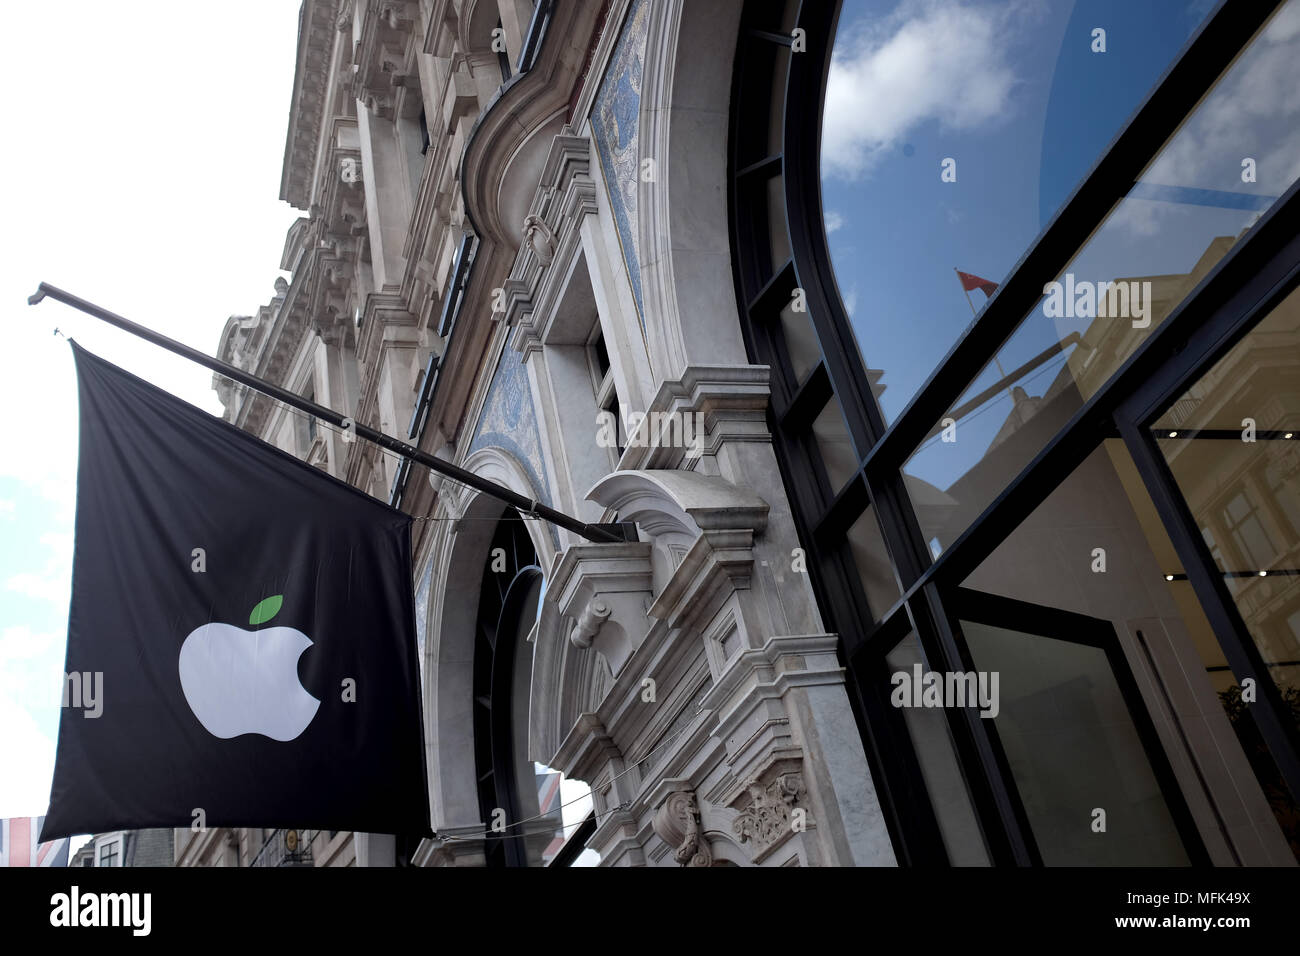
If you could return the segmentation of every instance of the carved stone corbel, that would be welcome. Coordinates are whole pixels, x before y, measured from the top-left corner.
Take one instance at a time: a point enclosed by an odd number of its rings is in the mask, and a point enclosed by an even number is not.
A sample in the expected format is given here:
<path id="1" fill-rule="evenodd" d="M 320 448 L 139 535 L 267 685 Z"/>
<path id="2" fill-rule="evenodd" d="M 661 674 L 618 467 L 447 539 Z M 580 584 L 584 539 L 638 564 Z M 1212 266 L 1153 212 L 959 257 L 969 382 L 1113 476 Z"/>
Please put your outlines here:
<path id="1" fill-rule="evenodd" d="M 598 598 L 593 596 L 580 616 L 570 636 L 571 643 L 578 648 L 588 648 L 604 624 L 610 617 L 612 610 L 608 604 Z"/>
<path id="2" fill-rule="evenodd" d="M 656 813 L 652 823 L 654 831 L 666 843 L 674 848 L 673 855 L 678 864 L 685 867 L 706 867 L 712 865 L 713 859 L 709 845 L 703 834 L 696 795 L 690 791 L 675 791 L 667 797 Z"/>
<path id="3" fill-rule="evenodd" d="M 525 219 L 523 225 L 523 238 L 531 247 L 539 262 L 543 266 L 548 266 L 553 261 L 556 249 L 556 238 L 553 231 L 541 217 L 535 214 L 530 214 Z"/>
<path id="4" fill-rule="evenodd" d="M 566 549 L 555 571 L 546 599 L 553 602 L 560 613 L 575 620 L 577 625 L 570 631 L 570 642 L 580 648 L 589 648 L 600 654 L 608 664 L 611 674 L 616 675 L 643 639 L 649 626 L 646 609 L 650 599 L 652 574 L 650 544 L 645 542 L 625 542 L 613 544 L 573 544 Z"/>

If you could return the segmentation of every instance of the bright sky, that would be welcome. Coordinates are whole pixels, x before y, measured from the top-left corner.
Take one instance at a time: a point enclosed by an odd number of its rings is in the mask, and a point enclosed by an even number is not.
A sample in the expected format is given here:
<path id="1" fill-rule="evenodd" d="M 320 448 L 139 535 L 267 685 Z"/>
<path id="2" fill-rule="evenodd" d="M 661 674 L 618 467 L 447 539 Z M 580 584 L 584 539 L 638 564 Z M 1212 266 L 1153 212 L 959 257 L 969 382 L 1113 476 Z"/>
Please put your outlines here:
<path id="1" fill-rule="evenodd" d="M 0 805 L 0 817 L 44 814 L 48 801 L 58 723 L 72 560 L 77 428 L 76 385 L 69 345 L 51 333 L 56 326 L 85 347 L 210 411 L 219 411 L 209 372 L 50 300 L 32 309 L 25 302 L 42 279 L 211 354 L 229 314 L 248 314 L 271 298 L 287 228 L 299 214 L 277 199 L 295 61 L 297 0 L 231 0 L 218 6 L 145 0 L 69 0 L 58 5 L 16 4 L 5 7 L 7 46 L 0 77 L 11 92 L 5 162 L 15 224 L 0 237 L 0 308 L 5 331 L 0 356 L 0 406 L 7 410 L 0 467 Z"/>

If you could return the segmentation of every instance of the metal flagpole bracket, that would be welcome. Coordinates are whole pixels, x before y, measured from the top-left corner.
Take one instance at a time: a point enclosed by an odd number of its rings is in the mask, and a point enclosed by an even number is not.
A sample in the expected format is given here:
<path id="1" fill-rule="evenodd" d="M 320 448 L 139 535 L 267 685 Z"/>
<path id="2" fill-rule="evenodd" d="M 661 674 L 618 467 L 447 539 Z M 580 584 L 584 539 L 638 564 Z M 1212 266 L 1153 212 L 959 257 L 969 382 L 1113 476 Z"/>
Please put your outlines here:
<path id="1" fill-rule="evenodd" d="M 417 448 L 274 384 L 267 382 L 240 369 L 42 281 L 37 290 L 27 301 L 34 305 L 49 297 L 183 357 L 342 429 L 348 430 L 410 461 L 414 461 L 437 473 L 503 502 L 525 513 L 547 521 L 595 543 L 619 543 L 637 540 L 635 524 L 595 524 L 582 521 Z"/>

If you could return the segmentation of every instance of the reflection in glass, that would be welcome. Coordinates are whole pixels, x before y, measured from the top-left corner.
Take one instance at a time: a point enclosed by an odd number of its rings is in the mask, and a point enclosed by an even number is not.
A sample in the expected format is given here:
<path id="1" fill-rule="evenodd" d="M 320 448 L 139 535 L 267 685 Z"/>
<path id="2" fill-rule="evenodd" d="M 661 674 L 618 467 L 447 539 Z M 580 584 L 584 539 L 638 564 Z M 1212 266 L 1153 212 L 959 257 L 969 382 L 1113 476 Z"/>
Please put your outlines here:
<path id="1" fill-rule="evenodd" d="M 1143 692 L 1142 705 L 1158 724 L 1166 720 L 1165 744 L 1179 740 L 1170 755 L 1189 754 L 1208 784 L 1221 816 L 1240 828 L 1233 839 L 1256 854 L 1245 863 L 1282 865 L 1300 853 L 1300 813 L 1281 781 L 1277 768 L 1240 701 L 1240 689 L 1132 460 L 1120 439 L 1107 439 L 964 580 L 963 587 L 1018 602 L 1026 609 L 1085 616 L 1119 642 Z M 1204 813 L 1197 819 L 1203 833 L 1219 829 Z M 1013 677 L 1003 672 L 1000 687 L 1005 703 Z M 1019 631 L 1029 627 L 1024 619 L 999 622 Z M 1043 631 L 1045 637 L 1069 638 L 1067 630 Z M 1052 651 L 1050 657 L 1057 668 L 1064 658 Z M 1077 716 L 1086 725 L 1086 712 Z"/>
<path id="2" fill-rule="evenodd" d="M 942 490 L 955 501 L 950 509 L 921 516 L 925 537 L 948 546 L 1185 298 L 1300 173 L 1300 99 L 1292 94 L 1300 85 L 1300 0 L 1290 0 L 1229 68 L 1066 269 L 1046 290 L 1042 300 L 944 418 L 956 424 L 945 431 L 940 422 L 904 467 L 915 480 Z"/>
<path id="3" fill-rule="evenodd" d="M 990 863 L 973 807 L 957 758 L 944 711 L 937 708 L 903 707 L 902 712 L 951 865 L 960 866 L 986 866 Z M 885 657 L 890 673 L 913 673 L 914 664 L 925 665 L 920 645 L 914 634 L 910 634 Z"/>
<path id="4" fill-rule="evenodd" d="M 825 227 L 837 282 L 866 363 L 884 371 L 880 402 L 886 420 L 892 421 L 973 318 L 954 268 L 1001 282 L 1146 95 L 1212 6 L 1202 0 L 1133 3 L 1129 0 L 1054 0 L 1045 3 L 957 2 L 953 0 L 846 0 L 840 12 L 823 113 L 821 173 Z M 1108 33 L 1105 53 L 1094 52 L 1093 30 L 1103 23 Z"/>
<path id="5" fill-rule="evenodd" d="M 838 401 L 831 398 L 813 422 L 811 429 L 833 492 L 838 492 L 857 470 L 858 460 Z"/>
<path id="6" fill-rule="evenodd" d="M 846 532 L 851 553 L 873 617 L 878 621 L 898 601 L 901 595 L 873 506 L 869 505 Z"/>
<path id="7" fill-rule="evenodd" d="M 1300 290 L 1289 295 L 1165 412 L 1153 427 L 1157 443 L 1226 582 L 1253 641 L 1294 715 L 1300 719 Z"/>
<path id="8" fill-rule="evenodd" d="M 1006 627 L 963 621 L 961 625 L 977 669 L 1000 673 L 1000 710 L 994 721 L 1044 864 L 1049 865 L 1187 865 L 1189 860 L 1106 655 L 1100 648 Z M 1098 807 L 1105 811 L 1105 832 L 1092 827 Z"/>
<path id="9" fill-rule="evenodd" d="M 814 332 L 806 309 L 795 310 L 793 299 L 784 306 L 779 315 L 787 352 L 796 385 L 802 384 L 821 360 L 820 347 Z"/>

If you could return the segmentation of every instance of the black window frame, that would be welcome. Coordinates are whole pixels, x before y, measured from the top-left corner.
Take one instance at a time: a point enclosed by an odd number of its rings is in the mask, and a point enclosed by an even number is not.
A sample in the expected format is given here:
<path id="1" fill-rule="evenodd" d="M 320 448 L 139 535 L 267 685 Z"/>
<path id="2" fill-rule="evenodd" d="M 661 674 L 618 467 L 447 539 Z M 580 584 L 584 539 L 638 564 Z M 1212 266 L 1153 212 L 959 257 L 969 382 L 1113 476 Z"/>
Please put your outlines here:
<path id="1" fill-rule="evenodd" d="M 916 633 L 928 664 L 935 670 L 965 670 L 969 655 L 951 612 L 959 584 L 1107 437 L 1123 437 L 1218 639 L 1238 673 L 1266 673 L 1223 579 L 1154 444 L 1150 429 L 1157 415 L 1300 281 L 1300 239 L 1282 223 L 1300 220 L 1300 183 L 1290 188 L 980 514 L 937 558 L 930 553 L 903 482 L 903 467 L 910 456 L 1037 304 L 1045 283 L 1056 278 L 1175 131 L 1283 1 L 1216 6 L 1075 190 L 892 424 L 884 422 L 837 287 L 824 231 L 819 166 L 823 101 L 841 3 L 818 0 L 746 0 L 733 70 L 728 187 L 735 291 L 750 360 L 772 367 L 769 426 L 817 598 L 829 629 L 838 632 L 851 700 L 893 845 L 902 864 L 945 864 L 949 861 L 928 798 L 915 805 L 926 790 L 900 718 L 880 690 L 884 655 L 910 631 Z M 955 747 L 993 864 L 1036 865 L 1040 860 L 991 731 L 972 709 L 947 713 Z M 869 608 L 842 532 L 870 505 L 875 511 L 902 597 L 889 608 Z M 844 488 L 833 494 L 808 427 L 827 402 L 839 402 L 860 466 Z M 1300 797 L 1300 740 L 1271 681 L 1252 713 L 1292 793 Z M 821 362 L 800 386 L 795 383 L 777 315 L 799 289 L 821 349 Z M 790 258 L 772 263 L 769 216 L 784 217 Z M 783 209 L 769 210 L 761 187 L 774 174 L 783 177 Z M 1183 836 L 1190 858 L 1203 861 L 1205 851 L 1195 830 Z M 803 50 L 777 57 L 777 48 L 793 49 L 795 36 L 781 31 L 792 21 L 802 32 Z M 771 123 L 781 123 L 779 153 L 757 154 L 752 147 L 773 142 Z M 789 62 L 784 84 L 772 82 L 773 63 Z"/>

